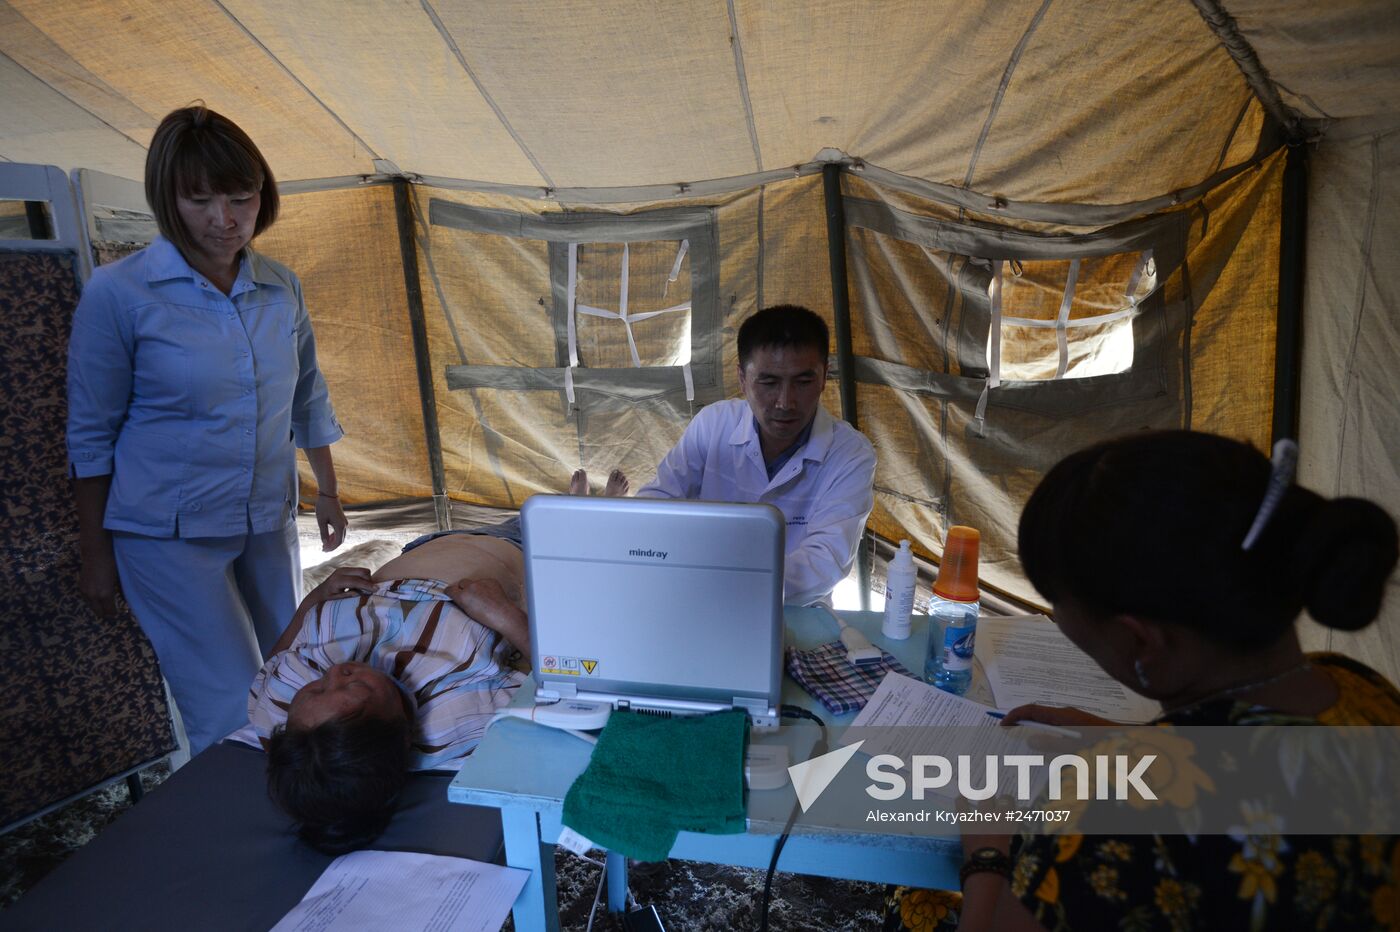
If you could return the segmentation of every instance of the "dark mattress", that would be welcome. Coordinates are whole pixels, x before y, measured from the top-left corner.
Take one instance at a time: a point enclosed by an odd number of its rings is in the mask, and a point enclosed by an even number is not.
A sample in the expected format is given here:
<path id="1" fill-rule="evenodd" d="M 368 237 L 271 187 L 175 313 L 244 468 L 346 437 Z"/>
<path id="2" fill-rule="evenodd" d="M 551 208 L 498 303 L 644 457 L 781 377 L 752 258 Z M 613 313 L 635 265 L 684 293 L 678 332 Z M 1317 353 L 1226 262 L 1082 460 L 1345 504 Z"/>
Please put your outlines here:
<path id="1" fill-rule="evenodd" d="M 0 929 L 268 930 L 298 902 L 333 858 L 316 852 L 297 840 L 287 820 L 266 797 L 263 752 L 243 745 L 225 743 L 211 747 L 150 793 L 10 907 L 0 912 Z M 374 849 L 415 851 L 497 862 L 502 849 L 499 811 L 449 803 L 446 793 L 451 774 L 420 773 L 411 778 L 400 810 Z"/>

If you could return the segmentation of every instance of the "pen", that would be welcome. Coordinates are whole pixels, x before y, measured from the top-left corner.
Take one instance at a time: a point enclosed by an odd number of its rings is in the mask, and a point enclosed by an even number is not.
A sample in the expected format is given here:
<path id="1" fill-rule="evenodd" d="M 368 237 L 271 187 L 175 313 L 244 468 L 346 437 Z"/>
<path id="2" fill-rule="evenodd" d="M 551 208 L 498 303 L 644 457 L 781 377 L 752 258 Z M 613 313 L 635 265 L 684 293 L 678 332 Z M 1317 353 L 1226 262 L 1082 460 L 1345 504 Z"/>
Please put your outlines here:
<path id="1" fill-rule="evenodd" d="M 1031 720 L 1023 720 L 1012 723 L 1012 727 L 1026 727 L 1059 735 L 1065 737 L 1077 739 L 1082 737 L 1079 732 L 1058 726 Z M 1006 713 L 998 710 L 987 710 L 987 716 L 1000 720 L 1005 718 Z"/>

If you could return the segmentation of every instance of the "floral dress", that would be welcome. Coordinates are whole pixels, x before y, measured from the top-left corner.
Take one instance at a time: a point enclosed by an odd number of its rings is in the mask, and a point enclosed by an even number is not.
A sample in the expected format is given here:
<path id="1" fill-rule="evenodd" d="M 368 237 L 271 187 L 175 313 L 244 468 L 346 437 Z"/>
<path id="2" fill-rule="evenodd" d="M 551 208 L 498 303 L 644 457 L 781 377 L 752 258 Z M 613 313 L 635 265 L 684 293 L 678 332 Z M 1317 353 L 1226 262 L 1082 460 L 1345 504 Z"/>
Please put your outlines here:
<path id="1" fill-rule="evenodd" d="M 1277 818 L 1263 810 L 1248 814 L 1243 831 L 1228 835 L 1024 835 L 1013 838 L 1011 889 L 1041 925 L 1053 932 L 1090 929 L 1123 932 L 1184 932 L 1188 930 L 1400 930 L 1400 837 L 1372 835 L 1344 836 L 1279 834 Z M 1338 688 L 1339 701 L 1313 719 L 1300 719 L 1225 699 L 1164 717 L 1160 721 L 1178 725 L 1258 725 L 1263 724 L 1400 725 L 1400 691 L 1366 666 L 1337 654 L 1311 654 L 1311 664 L 1331 677 Z M 961 894 L 897 887 L 887 896 L 886 931 L 932 932 L 957 928 Z"/>

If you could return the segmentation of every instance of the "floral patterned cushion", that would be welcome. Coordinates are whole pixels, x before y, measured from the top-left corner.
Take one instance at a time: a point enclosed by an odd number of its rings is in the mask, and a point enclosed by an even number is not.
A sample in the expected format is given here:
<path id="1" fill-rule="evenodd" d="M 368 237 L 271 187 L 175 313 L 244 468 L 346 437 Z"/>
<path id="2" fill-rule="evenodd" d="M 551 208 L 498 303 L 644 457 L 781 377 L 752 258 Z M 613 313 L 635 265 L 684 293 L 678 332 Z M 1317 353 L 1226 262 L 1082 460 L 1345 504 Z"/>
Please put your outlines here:
<path id="1" fill-rule="evenodd" d="M 111 619 L 97 619 L 78 595 L 77 520 L 67 468 L 64 436 L 66 348 L 78 292 L 72 255 L 0 253 L 0 316 L 6 332 L 0 344 L 0 392 L 6 400 L 0 415 L 0 775 L 0 828 L 172 750 L 175 745 L 156 657 L 130 613 Z"/>

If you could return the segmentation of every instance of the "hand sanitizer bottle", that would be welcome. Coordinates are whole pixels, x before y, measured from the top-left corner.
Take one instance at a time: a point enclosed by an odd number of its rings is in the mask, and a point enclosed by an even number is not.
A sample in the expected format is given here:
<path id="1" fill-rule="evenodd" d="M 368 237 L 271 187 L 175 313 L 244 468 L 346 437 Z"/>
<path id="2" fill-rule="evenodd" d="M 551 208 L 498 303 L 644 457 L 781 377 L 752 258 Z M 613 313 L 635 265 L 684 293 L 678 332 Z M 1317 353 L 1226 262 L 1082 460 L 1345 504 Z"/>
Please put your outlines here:
<path id="1" fill-rule="evenodd" d="M 976 624 L 980 608 L 980 597 L 977 584 L 977 566 L 980 537 L 978 530 L 963 526 L 952 526 L 948 532 L 942 561 L 929 606 L 929 639 L 923 680 L 946 691 L 959 695 L 964 695 L 971 683 Z"/>
<path id="2" fill-rule="evenodd" d="M 885 610 L 882 633 L 887 639 L 906 640 L 911 634 L 911 620 L 916 574 L 910 547 L 910 540 L 900 540 L 900 547 L 888 566 L 887 577 Z"/>

